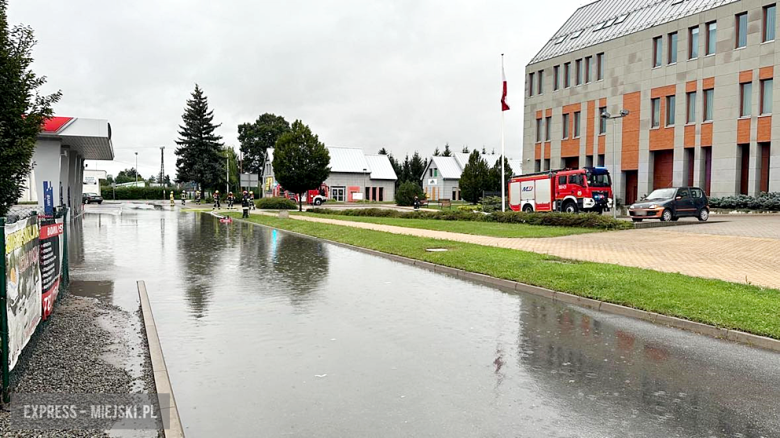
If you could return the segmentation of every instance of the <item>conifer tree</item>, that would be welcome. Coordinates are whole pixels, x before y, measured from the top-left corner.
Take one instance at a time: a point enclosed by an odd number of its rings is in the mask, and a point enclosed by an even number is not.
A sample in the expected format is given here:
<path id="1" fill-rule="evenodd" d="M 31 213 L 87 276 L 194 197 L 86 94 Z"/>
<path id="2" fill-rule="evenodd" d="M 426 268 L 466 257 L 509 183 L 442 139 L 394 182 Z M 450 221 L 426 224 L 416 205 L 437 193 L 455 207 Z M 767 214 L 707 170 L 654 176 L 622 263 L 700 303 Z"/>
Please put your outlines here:
<path id="1" fill-rule="evenodd" d="M 216 129 L 222 125 L 213 123 L 214 117 L 213 110 L 209 110 L 207 97 L 196 83 L 195 89 L 187 103 L 182 119 L 183 123 L 179 128 L 179 138 L 176 142 L 178 146 L 175 152 L 177 156 L 176 166 L 177 172 L 176 182 L 196 182 L 201 189 L 218 189 L 221 182 L 224 182 L 225 170 L 224 146 L 221 141 L 222 137 L 216 134 Z"/>

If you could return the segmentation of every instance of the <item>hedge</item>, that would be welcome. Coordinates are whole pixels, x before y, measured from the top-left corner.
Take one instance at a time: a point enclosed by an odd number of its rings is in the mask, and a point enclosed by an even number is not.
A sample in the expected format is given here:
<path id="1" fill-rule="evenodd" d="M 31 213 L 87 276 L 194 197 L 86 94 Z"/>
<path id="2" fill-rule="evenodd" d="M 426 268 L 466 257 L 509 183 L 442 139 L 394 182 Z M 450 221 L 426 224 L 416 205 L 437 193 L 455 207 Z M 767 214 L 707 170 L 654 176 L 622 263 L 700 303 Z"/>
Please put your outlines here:
<path id="1" fill-rule="evenodd" d="M 109 200 L 158 200 L 169 199 L 171 188 L 155 187 L 119 187 L 115 189 L 115 199 L 114 196 L 114 190 L 112 186 L 101 186 L 101 193 L 104 199 Z M 180 201 L 181 190 L 173 189 L 175 199 Z"/>
<path id="2" fill-rule="evenodd" d="M 710 198 L 709 202 L 710 208 L 733 209 L 743 209 L 763 211 L 780 211 L 780 192 L 774 192 L 772 193 L 762 193 L 758 196 L 751 196 L 743 195 L 731 196 L 720 198 Z"/>
<path id="3" fill-rule="evenodd" d="M 281 197 L 266 197 L 255 201 L 256 207 L 260 209 L 290 210 L 298 209 L 298 205 L 293 201 L 287 198 Z"/>
<path id="4" fill-rule="evenodd" d="M 448 211 L 404 211 L 374 208 L 338 210 L 318 208 L 308 210 L 312 213 L 335 215 L 373 217 L 385 217 L 409 219 L 424 219 L 458 221 L 469 221 L 507 223 L 565 227 L 574 227 L 609 230 L 617 230 L 634 228 L 630 222 L 614 219 L 608 216 L 599 215 L 594 213 L 578 214 L 572 214 L 552 212 L 548 213 L 534 212 L 530 213 L 520 212 L 496 212 L 488 214 L 456 210 Z"/>

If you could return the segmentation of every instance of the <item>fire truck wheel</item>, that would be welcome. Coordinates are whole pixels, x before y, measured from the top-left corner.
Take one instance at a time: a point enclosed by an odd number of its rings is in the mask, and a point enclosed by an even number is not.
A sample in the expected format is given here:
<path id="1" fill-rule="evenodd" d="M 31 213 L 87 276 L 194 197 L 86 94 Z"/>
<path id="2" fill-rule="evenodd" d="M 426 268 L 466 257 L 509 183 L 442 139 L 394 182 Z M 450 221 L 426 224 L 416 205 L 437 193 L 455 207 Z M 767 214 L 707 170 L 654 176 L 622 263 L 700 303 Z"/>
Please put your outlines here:
<path id="1" fill-rule="evenodd" d="M 661 221 L 666 222 L 672 221 L 673 217 L 672 213 L 670 210 L 666 209 L 667 210 L 664 210 L 661 216 Z"/>
<path id="2" fill-rule="evenodd" d="M 316 206 L 320 206 L 322 204 L 322 200 L 318 198 L 314 200 L 314 205 Z"/>
<path id="3" fill-rule="evenodd" d="M 523 208 L 523 212 L 527 213 L 531 213 L 533 212 L 533 208 L 530 204 L 526 204 Z"/>
<path id="4" fill-rule="evenodd" d="M 569 201 L 563 207 L 563 211 L 566 213 L 574 214 L 578 212 L 577 205 L 576 203 Z"/>

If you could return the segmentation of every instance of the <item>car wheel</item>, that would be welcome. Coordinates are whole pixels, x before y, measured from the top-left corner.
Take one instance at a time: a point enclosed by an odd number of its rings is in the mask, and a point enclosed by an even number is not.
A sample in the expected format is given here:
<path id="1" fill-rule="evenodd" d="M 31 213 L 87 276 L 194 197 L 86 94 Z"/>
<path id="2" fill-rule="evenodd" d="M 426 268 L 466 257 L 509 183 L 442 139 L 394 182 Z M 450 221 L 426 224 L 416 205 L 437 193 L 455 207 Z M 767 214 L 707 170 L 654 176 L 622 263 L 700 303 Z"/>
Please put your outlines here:
<path id="1" fill-rule="evenodd" d="M 576 214 L 578 212 L 577 205 L 573 202 L 570 201 L 564 205 L 563 210 L 566 213 L 572 214 Z"/>
<path id="2" fill-rule="evenodd" d="M 644 220 L 640 218 L 632 218 L 632 221 L 636 223 L 642 222 Z"/>
<path id="3" fill-rule="evenodd" d="M 531 213 L 535 210 L 533 208 L 530 204 L 526 204 L 523 208 L 522 211 L 526 213 Z"/>
<path id="4" fill-rule="evenodd" d="M 314 200 L 314 205 L 316 206 L 320 206 L 322 204 L 322 200 L 318 198 Z"/>
<path id="5" fill-rule="evenodd" d="M 672 221 L 673 217 L 671 210 L 665 209 L 667 210 L 664 210 L 661 216 L 661 221 L 665 222 Z"/>
<path id="6" fill-rule="evenodd" d="M 673 222 L 675 222 L 679 220 L 679 217 L 677 216 L 673 216 L 671 220 Z"/>
<path id="7" fill-rule="evenodd" d="M 98 204 L 101 205 L 102 205 L 102 202 L 104 201 L 98 201 Z"/>
<path id="8" fill-rule="evenodd" d="M 697 216 L 697 219 L 702 222 L 706 222 L 708 220 L 709 216 L 709 212 L 707 208 L 702 208 Z"/>
<path id="9" fill-rule="evenodd" d="M 84 203 L 87 204 L 91 203 L 90 202 L 89 199 L 86 199 Z"/>

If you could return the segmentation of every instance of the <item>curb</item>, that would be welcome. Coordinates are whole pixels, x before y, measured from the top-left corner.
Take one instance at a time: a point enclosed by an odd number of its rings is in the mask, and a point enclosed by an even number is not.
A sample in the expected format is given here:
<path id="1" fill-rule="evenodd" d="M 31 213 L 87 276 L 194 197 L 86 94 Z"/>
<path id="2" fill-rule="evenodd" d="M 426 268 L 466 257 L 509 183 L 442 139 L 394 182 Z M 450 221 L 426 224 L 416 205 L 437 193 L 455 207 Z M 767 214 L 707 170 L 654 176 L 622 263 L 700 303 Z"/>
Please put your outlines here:
<path id="1" fill-rule="evenodd" d="M 553 301 L 570 304 L 603 312 L 637 319 L 686 331 L 715 338 L 731 341 L 780 353 L 780 340 L 731 329 L 722 328 L 715 326 L 611 303 L 591 299 L 567 293 L 555 291 L 510 280 L 502 279 L 459 269 L 418 260 L 321 238 L 297 232 L 279 229 L 287 233 L 327 242 L 333 245 L 372 255 L 435 272 L 473 281 L 485 285 L 507 290 L 521 292 L 549 299 Z M 239 219 L 234 220 L 273 229 L 277 228 Z"/>
<path id="2" fill-rule="evenodd" d="M 183 438 L 184 434 L 183 429 L 164 358 L 144 281 L 137 281 L 138 292 L 141 303 L 144 327 L 146 332 L 150 352 L 152 368 L 161 413 L 163 419 L 168 418 L 168 427 L 164 429 L 164 436 L 167 438 Z M 158 397 L 161 394 L 169 394 L 169 398 L 164 401 Z"/>

